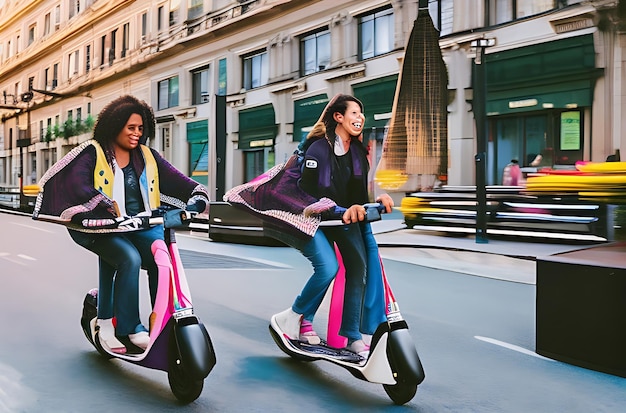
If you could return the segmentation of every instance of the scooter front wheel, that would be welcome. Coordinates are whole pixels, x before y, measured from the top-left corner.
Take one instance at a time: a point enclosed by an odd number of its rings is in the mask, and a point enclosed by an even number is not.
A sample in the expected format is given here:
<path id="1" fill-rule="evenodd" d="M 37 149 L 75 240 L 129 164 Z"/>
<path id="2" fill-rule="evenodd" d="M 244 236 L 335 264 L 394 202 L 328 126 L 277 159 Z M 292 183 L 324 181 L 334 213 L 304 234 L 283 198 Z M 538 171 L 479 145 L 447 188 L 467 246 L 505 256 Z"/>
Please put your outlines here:
<path id="1" fill-rule="evenodd" d="M 203 389 L 204 379 L 194 379 L 186 370 L 178 349 L 174 332 L 172 331 L 169 344 L 168 359 L 168 381 L 172 392 L 177 399 L 183 403 L 191 403 L 199 397 Z"/>
<path id="2" fill-rule="evenodd" d="M 412 400 L 416 393 L 418 385 L 416 383 L 412 383 L 400 381 L 394 385 L 389 385 L 383 384 L 383 388 L 392 401 L 397 405 L 402 405 Z"/>
<path id="3" fill-rule="evenodd" d="M 202 392 L 204 383 L 203 379 L 199 380 L 191 378 L 189 374 L 185 370 L 177 351 L 174 350 L 170 352 L 168 363 L 168 381 L 172 392 L 178 400 L 184 403 L 190 403 L 198 398 Z"/>

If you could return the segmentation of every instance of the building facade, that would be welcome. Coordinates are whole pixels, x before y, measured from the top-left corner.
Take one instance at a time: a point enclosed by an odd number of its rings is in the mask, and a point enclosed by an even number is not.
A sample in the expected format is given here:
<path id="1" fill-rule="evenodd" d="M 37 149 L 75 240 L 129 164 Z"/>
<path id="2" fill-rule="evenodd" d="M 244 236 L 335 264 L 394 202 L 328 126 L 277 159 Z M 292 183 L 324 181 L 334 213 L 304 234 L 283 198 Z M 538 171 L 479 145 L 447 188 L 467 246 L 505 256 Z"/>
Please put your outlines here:
<path id="1" fill-rule="evenodd" d="M 542 166 L 571 167 L 578 160 L 602 161 L 625 143 L 622 110 L 624 103 L 624 41 L 620 16 L 622 7 L 618 1 L 530 0 L 368 0 L 362 1 L 300 0 L 36 0 L 28 2 L 0 1 L 0 186 L 35 183 L 51 165 L 77 144 L 91 137 L 89 130 L 103 106 L 121 94 L 130 93 L 152 104 L 157 120 L 157 137 L 149 144 L 193 178 L 206 184 L 215 200 L 233 186 L 249 180 L 290 155 L 318 117 L 331 96 L 339 92 L 353 94 L 364 102 L 366 119 L 365 137 L 374 165 L 379 158 L 407 40 L 420 7 L 428 7 L 435 26 L 440 32 L 440 44 L 448 72 L 448 97 L 449 185 L 473 185 L 477 142 L 472 104 L 477 93 L 484 93 L 488 126 L 487 149 L 487 184 L 499 184 L 503 168 L 513 157 L 525 165 L 527 157 L 542 154 Z M 487 80 L 476 82 L 476 40 L 490 40 L 483 61 Z"/>

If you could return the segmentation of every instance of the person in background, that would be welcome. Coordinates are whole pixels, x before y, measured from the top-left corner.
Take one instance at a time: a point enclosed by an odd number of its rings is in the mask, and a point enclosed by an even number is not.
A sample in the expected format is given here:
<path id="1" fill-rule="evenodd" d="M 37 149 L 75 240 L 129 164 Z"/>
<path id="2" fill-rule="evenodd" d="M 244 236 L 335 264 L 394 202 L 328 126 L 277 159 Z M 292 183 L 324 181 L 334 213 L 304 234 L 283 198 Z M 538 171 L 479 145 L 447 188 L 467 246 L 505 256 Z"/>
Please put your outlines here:
<path id="1" fill-rule="evenodd" d="M 504 168 L 503 172 L 503 176 L 502 185 L 507 186 L 516 186 L 520 185 L 521 181 L 521 171 L 517 159 L 512 159 L 510 163 Z"/>
<path id="2" fill-rule="evenodd" d="M 113 352 L 123 354 L 131 344 L 144 351 L 149 343 L 149 333 L 139 318 L 139 276 L 142 265 L 148 270 L 150 293 L 153 305 L 156 295 L 158 271 L 151 248 L 166 250 L 162 226 L 147 227 L 146 222 L 152 211 L 164 203 L 175 207 L 204 211 L 208 205 L 209 197 L 205 187 L 186 176 L 170 164 L 157 152 L 144 145 L 147 140 L 154 137 L 155 121 L 152 109 L 148 104 L 127 94 L 110 102 L 100 113 L 93 132 L 93 138 L 76 147 L 49 169 L 39 182 L 40 189 L 32 218 L 66 225 L 73 241 L 98 255 L 99 279 L 97 327 L 102 345 Z"/>

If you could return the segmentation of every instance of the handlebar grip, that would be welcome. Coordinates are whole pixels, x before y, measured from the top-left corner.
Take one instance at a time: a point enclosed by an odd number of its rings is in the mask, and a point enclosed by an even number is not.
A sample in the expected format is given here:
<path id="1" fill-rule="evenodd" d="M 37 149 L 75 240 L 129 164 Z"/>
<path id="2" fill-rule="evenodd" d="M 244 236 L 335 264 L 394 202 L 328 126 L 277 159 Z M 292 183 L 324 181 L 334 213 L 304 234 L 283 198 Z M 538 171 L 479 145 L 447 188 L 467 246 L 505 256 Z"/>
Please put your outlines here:
<path id="1" fill-rule="evenodd" d="M 366 213 L 365 222 L 371 222 L 376 221 L 382 219 L 380 214 L 386 212 L 385 206 L 380 203 L 367 203 L 362 205 L 364 206 Z M 347 208 L 339 206 L 335 206 L 334 209 L 327 211 L 324 217 L 324 220 L 341 220 L 344 214 L 347 210 Z"/>

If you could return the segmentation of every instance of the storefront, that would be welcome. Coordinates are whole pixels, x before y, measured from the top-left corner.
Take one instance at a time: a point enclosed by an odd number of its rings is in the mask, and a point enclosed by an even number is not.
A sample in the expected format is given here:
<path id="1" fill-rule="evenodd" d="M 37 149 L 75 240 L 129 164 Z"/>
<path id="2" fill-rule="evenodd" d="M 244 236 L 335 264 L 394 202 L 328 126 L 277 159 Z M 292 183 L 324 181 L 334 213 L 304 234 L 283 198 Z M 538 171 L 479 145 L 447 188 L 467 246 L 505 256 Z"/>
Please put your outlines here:
<path id="1" fill-rule="evenodd" d="M 239 132 L 238 149 L 244 151 L 244 182 L 248 182 L 275 165 L 274 146 L 278 128 L 275 118 L 275 112 L 272 104 L 264 105 L 239 111 Z"/>
<path id="2" fill-rule="evenodd" d="M 589 34 L 487 55 L 486 63 L 487 79 L 487 95 L 486 110 L 489 122 L 487 184 L 501 184 L 503 168 L 513 159 L 517 159 L 522 167 L 527 166 L 541 154 L 539 166 L 572 168 L 576 161 L 583 160 L 584 145 L 590 145 L 591 136 L 585 136 L 584 116 L 591 111 L 595 81 L 601 71 L 595 67 L 595 56 L 593 35 Z"/>
<path id="3" fill-rule="evenodd" d="M 320 94 L 308 98 L 300 99 L 294 101 L 294 116 L 293 139 L 294 142 L 300 142 L 304 140 L 309 132 L 322 114 L 322 112 L 328 103 L 329 99 L 327 94 Z"/>
<path id="4" fill-rule="evenodd" d="M 382 144 L 387 129 L 393 106 L 394 97 L 398 79 L 398 75 L 393 75 L 353 85 L 353 90 L 354 96 L 360 100 L 364 105 L 365 125 L 363 132 L 364 143 L 368 148 L 372 172 L 370 175 L 371 179 L 382 154 Z"/>
<path id="5" fill-rule="evenodd" d="M 191 122 L 187 124 L 187 140 L 189 144 L 189 161 L 190 175 L 193 179 L 207 186 L 208 182 L 208 120 L 200 120 L 202 121 Z"/>

